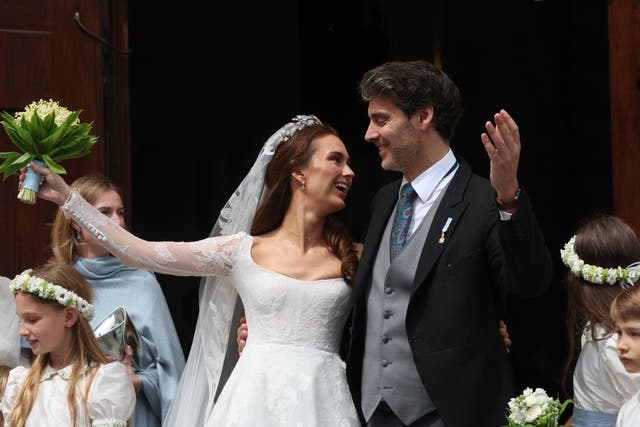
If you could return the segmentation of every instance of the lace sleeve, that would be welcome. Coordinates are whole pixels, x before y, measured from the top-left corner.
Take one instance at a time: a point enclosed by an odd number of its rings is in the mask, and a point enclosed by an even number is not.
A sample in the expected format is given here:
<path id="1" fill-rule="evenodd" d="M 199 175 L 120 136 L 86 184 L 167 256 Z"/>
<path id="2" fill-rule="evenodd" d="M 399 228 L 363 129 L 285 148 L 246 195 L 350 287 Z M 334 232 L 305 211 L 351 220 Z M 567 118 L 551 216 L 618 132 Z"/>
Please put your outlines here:
<path id="1" fill-rule="evenodd" d="M 227 276 L 233 267 L 237 258 L 242 239 L 242 233 L 226 236 L 212 237 L 192 242 L 151 242 L 138 238 L 109 219 L 74 191 L 66 203 L 61 207 L 67 216 L 74 220 L 84 228 L 94 235 L 103 246 L 129 266 L 150 270 L 160 273 L 181 276 Z"/>

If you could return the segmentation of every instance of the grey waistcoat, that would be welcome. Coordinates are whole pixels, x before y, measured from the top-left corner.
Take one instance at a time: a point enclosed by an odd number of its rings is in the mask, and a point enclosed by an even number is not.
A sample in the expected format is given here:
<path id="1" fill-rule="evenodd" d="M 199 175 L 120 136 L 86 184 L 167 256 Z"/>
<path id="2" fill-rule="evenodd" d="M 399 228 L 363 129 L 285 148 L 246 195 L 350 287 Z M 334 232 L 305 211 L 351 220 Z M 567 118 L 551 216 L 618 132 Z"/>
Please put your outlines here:
<path id="1" fill-rule="evenodd" d="M 436 409 L 419 376 L 409 344 L 405 325 L 406 315 L 418 262 L 435 213 L 446 191 L 446 187 L 441 192 L 419 226 L 406 243 L 400 254 L 390 263 L 390 236 L 395 210 L 390 217 L 379 247 L 372 273 L 372 284 L 370 288 L 367 303 L 367 318 L 364 359 L 362 377 L 362 408 L 366 421 L 370 418 L 382 398 L 406 425 Z"/>

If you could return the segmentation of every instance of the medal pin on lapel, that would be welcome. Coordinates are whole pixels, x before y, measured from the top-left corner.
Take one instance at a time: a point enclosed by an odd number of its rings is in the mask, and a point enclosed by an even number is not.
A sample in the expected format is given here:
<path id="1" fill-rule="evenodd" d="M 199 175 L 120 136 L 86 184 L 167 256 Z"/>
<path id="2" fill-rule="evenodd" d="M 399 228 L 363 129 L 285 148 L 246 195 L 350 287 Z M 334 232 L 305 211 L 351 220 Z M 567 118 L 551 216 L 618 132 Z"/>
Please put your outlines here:
<path id="1" fill-rule="evenodd" d="M 445 234 L 447 231 L 452 221 L 452 217 L 448 217 L 441 231 L 441 235 L 438 241 L 439 244 L 444 244 L 445 242 Z"/>

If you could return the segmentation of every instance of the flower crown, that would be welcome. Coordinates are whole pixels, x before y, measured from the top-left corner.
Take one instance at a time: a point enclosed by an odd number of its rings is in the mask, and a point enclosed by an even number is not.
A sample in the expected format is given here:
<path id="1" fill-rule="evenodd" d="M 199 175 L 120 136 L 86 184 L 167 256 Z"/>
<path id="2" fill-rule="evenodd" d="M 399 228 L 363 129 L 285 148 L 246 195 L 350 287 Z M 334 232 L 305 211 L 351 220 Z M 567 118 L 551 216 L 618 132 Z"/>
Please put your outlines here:
<path id="1" fill-rule="evenodd" d="M 94 306 L 84 299 L 75 293 L 61 286 L 56 285 L 38 277 L 29 275 L 34 271 L 31 269 L 27 269 L 13 279 L 10 284 L 10 288 L 14 294 L 21 292 L 26 292 L 36 295 L 41 298 L 56 301 L 61 305 L 67 307 L 75 307 L 85 319 L 89 321 L 93 319 L 94 315 Z"/>
<path id="2" fill-rule="evenodd" d="M 603 284 L 614 285 L 619 283 L 624 288 L 634 285 L 640 278 L 640 263 L 634 263 L 624 268 L 620 267 L 614 268 L 607 268 L 586 264 L 575 252 L 575 244 L 576 236 L 574 235 L 565 245 L 560 251 L 563 262 L 572 272 L 576 276 L 594 284 Z"/>

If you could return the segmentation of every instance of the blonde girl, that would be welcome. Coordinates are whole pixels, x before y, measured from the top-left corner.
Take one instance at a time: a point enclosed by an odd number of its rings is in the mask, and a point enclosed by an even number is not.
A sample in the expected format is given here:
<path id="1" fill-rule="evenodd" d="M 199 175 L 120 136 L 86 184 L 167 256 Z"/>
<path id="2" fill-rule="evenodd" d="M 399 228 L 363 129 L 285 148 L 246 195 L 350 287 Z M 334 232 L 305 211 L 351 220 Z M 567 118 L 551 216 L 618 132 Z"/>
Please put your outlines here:
<path id="1" fill-rule="evenodd" d="M 30 368 L 20 367 L 11 370 L 2 403 L 2 410 L 6 426 L 17 427 L 72 426 L 77 427 L 124 427 L 133 412 L 135 404 L 135 391 L 126 367 L 118 362 L 108 363 L 95 338 L 89 323 L 94 314 L 91 287 L 77 271 L 69 265 L 56 263 L 43 266 L 35 271 L 27 270 L 15 277 L 10 285 L 16 299 L 16 311 L 20 319 L 20 335 L 28 341 L 36 357 Z"/>

